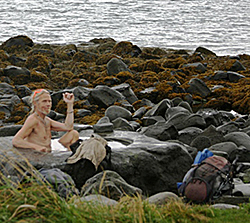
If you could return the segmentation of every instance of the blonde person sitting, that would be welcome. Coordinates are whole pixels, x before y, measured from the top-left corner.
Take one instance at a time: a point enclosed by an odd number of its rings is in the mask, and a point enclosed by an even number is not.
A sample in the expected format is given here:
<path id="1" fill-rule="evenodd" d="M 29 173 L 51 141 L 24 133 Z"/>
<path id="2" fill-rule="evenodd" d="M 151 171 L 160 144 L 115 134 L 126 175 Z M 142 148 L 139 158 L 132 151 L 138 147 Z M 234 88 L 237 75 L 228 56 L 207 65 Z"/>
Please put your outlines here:
<path id="1" fill-rule="evenodd" d="M 44 152 L 51 152 L 51 131 L 67 131 L 59 140 L 60 144 L 61 144 L 69 150 L 70 150 L 70 145 L 75 142 L 79 139 L 79 133 L 73 129 L 74 119 L 74 111 L 73 109 L 74 97 L 73 93 L 63 93 L 63 99 L 67 105 L 67 113 L 66 118 L 64 123 L 53 120 L 47 116 L 50 112 L 52 106 L 52 102 L 50 94 L 47 90 L 43 89 L 37 89 L 31 96 L 31 104 L 32 108 L 31 113 L 26 120 L 24 124 L 21 129 L 17 132 L 12 141 L 13 146 L 17 148 L 29 148 L 37 151 Z"/>

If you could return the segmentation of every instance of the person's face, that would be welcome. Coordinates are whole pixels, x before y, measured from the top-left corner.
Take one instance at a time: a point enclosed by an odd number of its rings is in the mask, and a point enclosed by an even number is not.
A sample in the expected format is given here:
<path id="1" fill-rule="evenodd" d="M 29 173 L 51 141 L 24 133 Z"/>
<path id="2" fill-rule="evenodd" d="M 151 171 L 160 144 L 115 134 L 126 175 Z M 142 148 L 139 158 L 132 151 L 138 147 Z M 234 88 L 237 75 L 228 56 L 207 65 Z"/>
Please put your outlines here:
<path id="1" fill-rule="evenodd" d="M 52 106 L 52 101 L 50 95 L 46 93 L 42 93 L 44 94 L 40 95 L 38 102 L 37 100 L 35 105 L 36 111 L 43 113 L 45 115 L 49 114 Z"/>

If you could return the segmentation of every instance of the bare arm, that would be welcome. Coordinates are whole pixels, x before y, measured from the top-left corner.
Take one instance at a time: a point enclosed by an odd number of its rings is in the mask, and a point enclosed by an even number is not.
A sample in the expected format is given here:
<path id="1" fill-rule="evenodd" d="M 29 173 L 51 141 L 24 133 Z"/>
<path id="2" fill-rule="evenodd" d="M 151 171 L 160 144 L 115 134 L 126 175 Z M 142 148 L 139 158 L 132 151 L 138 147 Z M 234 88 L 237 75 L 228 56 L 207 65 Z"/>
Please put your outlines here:
<path id="1" fill-rule="evenodd" d="M 43 152 L 47 152 L 47 148 L 34 143 L 30 142 L 24 139 L 27 138 L 29 136 L 34 129 L 35 125 L 37 124 L 37 120 L 29 116 L 22 127 L 17 133 L 12 140 L 12 143 L 14 147 L 19 148 L 28 148 Z"/>
<path id="2" fill-rule="evenodd" d="M 71 93 L 64 93 L 63 96 L 64 101 L 67 103 L 67 113 L 66 118 L 64 123 L 56 122 L 58 121 L 51 120 L 51 130 L 58 131 L 69 131 L 73 129 L 74 119 L 74 111 L 73 107 L 74 99 L 74 95 Z"/>

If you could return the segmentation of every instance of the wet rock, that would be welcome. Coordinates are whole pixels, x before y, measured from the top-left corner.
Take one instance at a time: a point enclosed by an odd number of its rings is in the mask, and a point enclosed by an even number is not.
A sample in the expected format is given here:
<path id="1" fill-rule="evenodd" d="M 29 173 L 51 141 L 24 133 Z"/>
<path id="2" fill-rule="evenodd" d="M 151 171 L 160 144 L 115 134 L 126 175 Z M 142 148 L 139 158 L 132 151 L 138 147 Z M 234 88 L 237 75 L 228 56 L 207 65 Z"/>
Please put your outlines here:
<path id="1" fill-rule="evenodd" d="M 100 205 L 107 206 L 114 206 L 118 204 L 118 202 L 105 196 L 98 194 L 93 194 L 79 198 L 73 199 L 73 201 L 74 205 L 79 206 L 83 206 L 81 205 L 85 202 L 91 203 L 91 205 L 97 205 L 99 207 Z"/>
<path id="2" fill-rule="evenodd" d="M 178 131 L 177 130 L 173 125 L 164 123 L 165 122 L 158 122 L 154 125 L 151 125 L 146 128 L 142 128 L 144 129 L 140 132 L 143 134 L 149 137 L 153 137 L 154 138 L 162 141 L 166 141 L 172 139 L 177 139 L 178 135 Z"/>
<path id="3" fill-rule="evenodd" d="M 82 117 L 89 115 L 93 114 L 92 113 L 90 110 L 84 109 L 78 109 L 77 112 L 77 116 Z"/>
<path id="4" fill-rule="evenodd" d="M 145 117 L 152 116 L 163 116 L 164 118 L 166 110 L 172 106 L 171 101 L 168 99 L 164 99 L 157 104 L 152 107 L 154 108 L 152 108 L 146 112 Z"/>
<path id="5" fill-rule="evenodd" d="M 180 198 L 175 194 L 171 192 L 162 192 L 158 193 L 149 197 L 150 198 L 145 199 L 145 201 L 149 202 L 151 204 L 159 205 L 163 205 L 168 203 L 172 201 L 181 202 L 182 202 L 181 198 Z"/>
<path id="6" fill-rule="evenodd" d="M 10 65 L 12 66 L 8 66 L 2 71 L 4 71 L 4 75 L 8 77 L 16 83 L 14 84 L 27 84 L 30 80 L 30 72 L 27 68 L 23 68 L 14 66 Z"/>
<path id="7" fill-rule="evenodd" d="M 129 131 L 134 131 L 134 129 L 126 119 L 120 117 L 116 118 L 116 119 L 112 121 L 114 128 L 114 129 L 118 130 Z"/>
<path id="8" fill-rule="evenodd" d="M 104 133 L 113 132 L 114 128 L 114 126 L 112 122 L 111 124 L 109 117 L 105 116 L 100 119 L 98 121 L 94 126 L 93 124 L 93 129 L 95 133 Z"/>
<path id="9" fill-rule="evenodd" d="M 237 59 L 230 69 L 231 71 L 235 71 L 236 72 L 246 70 L 246 69 L 241 63 L 241 61 L 240 63 Z"/>
<path id="10" fill-rule="evenodd" d="M 156 124 L 158 122 L 166 123 L 165 122 L 167 121 L 161 116 L 152 116 L 148 117 L 145 117 L 141 118 L 142 126 L 144 126 L 144 127 Z"/>
<path id="11" fill-rule="evenodd" d="M 227 142 L 229 141 L 225 142 L 219 143 L 213 145 L 207 148 L 215 154 L 217 154 L 217 152 L 225 152 L 227 155 L 226 159 L 227 158 L 231 163 L 235 158 L 237 154 L 239 154 L 238 150 L 238 146 L 234 143 L 232 142 Z"/>
<path id="12" fill-rule="evenodd" d="M 137 97 L 131 88 L 129 84 L 125 83 L 118 85 L 111 88 L 113 89 L 120 92 L 121 94 L 122 92 L 122 94 L 130 104 L 132 104 L 137 101 L 138 101 L 138 98 Z"/>
<path id="13" fill-rule="evenodd" d="M 240 207 L 236 205 L 227 204 L 219 203 L 221 204 L 215 204 L 210 206 L 213 208 L 222 210 L 231 209 L 240 209 Z"/>
<path id="14" fill-rule="evenodd" d="M 194 78 L 189 81 L 189 83 L 190 87 L 187 90 L 187 92 L 201 95 L 202 97 L 206 97 L 211 94 L 211 90 L 207 87 L 206 83 L 200 79 L 196 78 Z"/>
<path id="15" fill-rule="evenodd" d="M 123 196 L 127 195 L 130 196 L 134 196 L 138 194 L 142 194 L 142 190 L 141 189 L 128 184 L 119 174 L 113 171 L 111 171 L 107 170 L 98 174 L 87 180 L 85 184 L 82 188 L 81 193 L 84 196 L 91 194 L 96 194 L 97 191 L 99 193 L 114 200 L 118 200 Z"/>
<path id="16" fill-rule="evenodd" d="M 233 122 L 228 122 L 224 124 L 217 127 L 216 129 L 221 132 L 225 135 L 232 132 L 236 132 L 239 131 L 239 124 L 235 122 L 231 121 Z"/>
<path id="17" fill-rule="evenodd" d="M 170 119 L 170 118 L 178 113 L 182 113 L 188 115 L 192 114 L 191 113 L 189 110 L 181 106 L 177 106 L 175 107 L 171 107 L 166 110 L 165 116 L 166 120 Z"/>
<path id="18" fill-rule="evenodd" d="M 121 60 L 116 58 L 112 58 L 107 64 L 107 71 L 110 76 L 115 75 L 121 72 L 126 71 L 131 72 L 127 65 Z"/>
<path id="19" fill-rule="evenodd" d="M 210 137 L 202 136 L 197 136 L 195 139 L 194 138 L 190 144 L 190 146 L 197 148 L 198 151 L 202 151 L 207 148 L 211 146 L 211 142 L 209 138 Z"/>
<path id="20" fill-rule="evenodd" d="M 204 130 L 200 135 L 201 136 L 205 136 L 209 138 L 211 142 L 211 145 L 213 145 L 217 143 L 221 143 L 222 142 L 227 141 L 224 137 L 224 136 L 221 132 L 217 131 L 215 127 L 212 125 L 211 125 L 205 129 Z"/>
<path id="21" fill-rule="evenodd" d="M 7 83 L 3 82 L 4 83 L 0 83 L 0 92 L 1 96 L 3 94 L 15 94 L 15 92 L 14 87 Z"/>
<path id="22" fill-rule="evenodd" d="M 231 82 L 237 82 L 241 79 L 246 77 L 245 76 L 241 74 L 231 71 L 216 71 L 214 76 L 211 78 L 214 80 L 227 80 Z"/>
<path id="23" fill-rule="evenodd" d="M 1 45 L 1 48 L 7 51 L 9 51 L 11 47 L 23 47 L 27 46 L 32 47 L 34 44 L 32 40 L 28 37 L 23 35 L 19 35 L 19 36 L 12 37 L 6 41 Z"/>
<path id="24" fill-rule="evenodd" d="M 105 116 L 107 116 L 110 120 L 111 122 L 117 118 L 123 118 L 129 121 L 132 120 L 132 113 L 126 109 L 120 106 L 113 105 L 109 107 L 108 107 L 105 112 Z"/>
<path id="25" fill-rule="evenodd" d="M 147 110 L 145 107 L 141 107 L 135 111 L 132 117 L 134 119 L 141 119 L 143 117 Z"/>
<path id="26" fill-rule="evenodd" d="M 108 107 L 112 105 L 116 102 L 118 102 L 124 100 L 125 98 L 121 93 L 108 87 L 109 86 L 104 86 L 98 85 L 100 86 L 96 86 L 92 91 L 91 90 L 88 96 L 88 100 L 93 104 L 95 104 L 101 107 L 107 108 Z"/>
<path id="27" fill-rule="evenodd" d="M 178 135 L 178 140 L 186 144 L 190 145 L 193 140 L 203 132 L 203 130 L 199 128 L 195 127 L 188 127 L 183 129 L 178 132 L 179 136 Z"/>
<path id="28" fill-rule="evenodd" d="M 22 125 L 8 125 L 10 126 L 5 126 L 1 128 L 0 129 L 0 137 L 13 136 L 21 129 Z"/>
<path id="29" fill-rule="evenodd" d="M 197 47 L 194 53 L 198 53 L 198 52 L 205 56 L 216 56 L 216 54 L 210 50 L 206 48 L 202 47 L 198 47 L 198 49 Z"/>
<path id="30" fill-rule="evenodd" d="M 202 63 L 198 62 L 198 63 L 185 64 L 181 67 L 196 67 L 194 68 L 202 73 L 204 73 L 207 69 Z"/>

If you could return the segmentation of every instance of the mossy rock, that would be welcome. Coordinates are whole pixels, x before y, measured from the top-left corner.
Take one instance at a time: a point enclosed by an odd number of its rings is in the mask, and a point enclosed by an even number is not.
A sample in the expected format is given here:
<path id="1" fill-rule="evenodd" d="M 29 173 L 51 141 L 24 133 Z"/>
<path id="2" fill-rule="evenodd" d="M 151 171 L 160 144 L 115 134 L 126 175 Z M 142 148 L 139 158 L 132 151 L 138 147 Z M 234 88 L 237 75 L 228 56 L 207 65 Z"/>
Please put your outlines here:
<path id="1" fill-rule="evenodd" d="M 155 60 L 149 60 L 147 61 L 143 64 L 142 72 L 143 71 L 152 71 L 158 73 L 164 71 L 164 68 L 162 67 L 160 62 Z"/>
<path id="2" fill-rule="evenodd" d="M 113 54 L 107 53 L 109 54 L 104 54 L 100 56 L 99 57 L 96 61 L 96 65 L 101 65 L 106 64 L 113 58 L 119 58 L 114 54 Z"/>
<path id="3" fill-rule="evenodd" d="M 25 49 L 26 52 L 30 50 L 30 46 L 31 48 L 34 44 L 32 40 L 27 36 L 23 35 L 19 35 L 19 36 L 12 37 L 3 43 L 0 47 L 0 49 L 2 49 L 8 52 L 8 53 L 12 52 L 21 51 L 21 49 Z"/>
<path id="4" fill-rule="evenodd" d="M 7 61 L 9 57 L 7 53 L 3 50 L 0 50 L 0 61 L 5 62 L 3 61 Z"/>
<path id="5" fill-rule="evenodd" d="M 48 79 L 47 75 L 42 73 L 42 72 L 37 71 L 33 69 L 32 68 L 30 75 L 31 81 L 34 82 L 40 82 L 44 81 L 47 82 L 48 80 Z"/>
<path id="6" fill-rule="evenodd" d="M 49 61 L 46 56 L 40 55 L 32 55 L 28 57 L 25 63 L 25 66 L 29 69 L 33 69 L 33 68 L 37 70 L 46 74 L 49 74 L 50 72 L 50 66 Z"/>
<path id="7" fill-rule="evenodd" d="M 173 68 L 177 69 L 178 68 L 183 64 L 187 63 L 187 62 L 184 58 L 180 57 L 173 59 L 166 59 L 162 62 L 162 66 L 165 68 Z"/>
<path id="8" fill-rule="evenodd" d="M 74 76 L 74 74 L 70 71 L 64 71 L 60 73 L 55 76 L 52 77 L 51 80 L 58 85 L 59 88 L 62 89 L 67 87 L 69 82 Z"/>
<path id="9" fill-rule="evenodd" d="M 121 83 L 125 82 L 130 79 L 134 80 L 132 79 L 134 79 L 134 76 L 131 72 L 127 71 L 121 71 L 123 72 L 119 72 L 116 76 L 115 74 L 116 78 L 118 78 L 119 79 Z"/>
<path id="10" fill-rule="evenodd" d="M 131 56 L 130 54 L 133 50 L 133 44 L 130 42 L 126 41 L 122 41 L 122 42 L 117 43 L 113 48 L 111 52 L 112 53 L 120 56 L 127 57 Z"/>
<path id="11" fill-rule="evenodd" d="M 143 72 L 140 80 L 140 84 L 142 87 L 146 87 L 145 88 L 154 86 L 154 83 L 160 82 L 159 81 L 158 77 L 156 73 L 151 71 L 146 71 L 144 72 Z"/>
<path id="12" fill-rule="evenodd" d="M 76 74 L 76 75 L 81 73 L 85 71 L 88 67 L 86 63 L 84 62 L 78 62 L 74 63 L 74 64 L 71 70 L 72 72 L 72 73 Z"/>
<path id="13" fill-rule="evenodd" d="M 98 57 L 96 54 L 90 52 L 84 51 L 79 51 L 75 53 L 73 57 L 73 61 L 76 62 L 95 62 Z"/>

